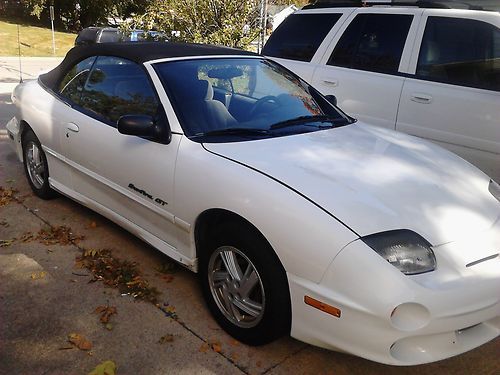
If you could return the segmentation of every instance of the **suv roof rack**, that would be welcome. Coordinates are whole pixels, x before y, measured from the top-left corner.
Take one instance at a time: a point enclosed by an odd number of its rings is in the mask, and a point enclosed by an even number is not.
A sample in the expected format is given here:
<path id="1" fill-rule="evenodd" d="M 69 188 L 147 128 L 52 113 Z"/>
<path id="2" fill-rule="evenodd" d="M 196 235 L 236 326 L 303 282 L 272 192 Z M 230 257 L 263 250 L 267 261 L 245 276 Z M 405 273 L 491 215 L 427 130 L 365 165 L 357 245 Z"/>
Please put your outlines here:
<path id="1" fill-rule="evenodd" d="M 384 0 L 377 0 L 373 1 L 367 0 L 316 0 L 314 3 L 306 5 L 301 9 L 314 9 L 340 7 L 365 7 L 381 5 L 390 6 L 409 6 L 423 8 L 459 9 L 477 10 L 500 11 L 500 5 L 497 0 Z"/>

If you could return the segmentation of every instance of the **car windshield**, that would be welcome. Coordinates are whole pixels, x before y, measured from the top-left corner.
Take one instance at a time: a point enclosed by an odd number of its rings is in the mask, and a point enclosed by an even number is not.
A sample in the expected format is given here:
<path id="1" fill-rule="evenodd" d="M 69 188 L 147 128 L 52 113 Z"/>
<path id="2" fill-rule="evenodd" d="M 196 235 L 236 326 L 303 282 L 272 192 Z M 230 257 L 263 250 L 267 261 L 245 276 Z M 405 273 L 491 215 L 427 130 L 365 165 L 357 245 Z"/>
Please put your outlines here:
<path id="1" fill-rule="evenodd" d="M 348 124 L 353 121 L 336 108 L 315 90 L 286 69 L 271 61 L 258 58 L 213 58 L 187 60 L 159 63 L 155 67 L 169 96 L 186 135 L 193 140 L 207 142 L 234 141 L 287 135 L 321 130 Z"/>

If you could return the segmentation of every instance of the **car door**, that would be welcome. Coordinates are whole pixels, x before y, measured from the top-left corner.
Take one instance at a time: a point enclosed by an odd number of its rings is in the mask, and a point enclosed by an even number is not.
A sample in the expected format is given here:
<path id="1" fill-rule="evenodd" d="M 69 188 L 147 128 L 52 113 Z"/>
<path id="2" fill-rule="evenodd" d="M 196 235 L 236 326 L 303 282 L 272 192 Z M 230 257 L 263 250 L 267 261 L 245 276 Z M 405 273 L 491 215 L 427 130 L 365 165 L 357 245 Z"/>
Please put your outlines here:
<path id="1" fill-rule="evenodd" d="M 105 56 L 98 56 L 83 86 L 79 88 L 80 95 L 72 100 L 73 106 L 61 134 L 63 141 L 63 152 L 72 174 L 72 187 L 78 199 L 89 204 L 113 219 L 118 219 L 134 232 L 144 238 L 144 231 L 159 239 L 158 243 L 146 238 L 157 247 L 179 260 L 175 253 L 179 228 L 174 225 L 174 216 L 171 211 L 173 204 L 173 186 L 176 157 L 181 135 L 174 134 L 169 144 L 139 137 L 121 134 L 117 129 L 117 121 L 122 115 L 137 114 L 154 116 L 166 127 L 166 119 L 156 94 L 145 70 L 133 62 L 120 58 Z"/>
<path id="2" fill-rule="evenodd" d="M 50 149 L 45 149 L 50 161 L 50 176 L 51 184 L 55 186 L 58 190 L 72 189 L 72 184 L 71 171 L 68 167 L 64 153 L 67 147 L 66 142 L 66 138 L 67 128 L 75 117 L 80 115 L 73 107 L 79 100 L 82 91 L 96 57 L 92 56 L 80 61 L 70 68 L 65 74 L 54 93 L 55 97 L 50 107 L 51 117 L 51 122 L 53 123 L 54 137 L 57 138 L 57 143 L 61 147 Z"/>
<path id="3" fill-rule="evenodd" d="M 360 9 L 353 13 L 335 37 L 327 50 L 319 67 L 315 70 L 312 82 L 324 95 L 336 95 L 340 108 L 357 118 L 375 125 L 393 129 L 395 128 L 398 105 L 407 67 L 412 45 L 422 10 L 418 9 L 397 9 L 397 13 L 391 13 L 384 9 L 372 8 L 368 9 Z"/>
<path id="4" fill-rule="evenodd" d="M 402 93 L 397 122 L 397 130 L 432 140 L 468 160 L 493 177 L 500 181 L 500 16 L 484 12 L 473 12 L 474 20 L 470 13 L 461 13 L 460 16 L 437 10 L 428 10 L 424 15 L 417 39 L 416 48 L 412 57 L 411 76 L 405 81 Z"/>

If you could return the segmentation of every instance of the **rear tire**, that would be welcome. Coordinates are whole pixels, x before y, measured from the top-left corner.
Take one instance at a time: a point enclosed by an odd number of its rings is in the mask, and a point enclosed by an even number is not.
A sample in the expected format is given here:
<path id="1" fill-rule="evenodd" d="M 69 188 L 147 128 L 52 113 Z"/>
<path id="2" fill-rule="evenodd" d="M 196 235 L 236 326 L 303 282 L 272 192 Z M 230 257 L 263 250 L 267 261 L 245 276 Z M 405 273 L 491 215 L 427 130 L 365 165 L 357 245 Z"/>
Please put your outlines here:
<path id="1" fill-rule="evenodd" d="M 216 321 L 225 331 L 238 340 L 249 345 L 260 345 L 268 343 L 290 332 L 291 316 L 289 291 L 285 271 L 271 247 L 259 232 L 253 228 L 233 222 L 226 222 L 218 227 L 212 238 L 204 247 L 200 256 L 200 279 L 202 291 L 207 304 Z"/>
<path id="2" fill-rule="evenodd" d="M 56 192 L 50 188 L 48 179 L 49 177 L 49 171 L 46 156 L 38 139 L 32 130 L 28 130 L 23 136 L 22 140 L 23 158 L 24 170 L 32 191 L 39 197 L 43 199 L 50 199 L 56 196 Z"/>

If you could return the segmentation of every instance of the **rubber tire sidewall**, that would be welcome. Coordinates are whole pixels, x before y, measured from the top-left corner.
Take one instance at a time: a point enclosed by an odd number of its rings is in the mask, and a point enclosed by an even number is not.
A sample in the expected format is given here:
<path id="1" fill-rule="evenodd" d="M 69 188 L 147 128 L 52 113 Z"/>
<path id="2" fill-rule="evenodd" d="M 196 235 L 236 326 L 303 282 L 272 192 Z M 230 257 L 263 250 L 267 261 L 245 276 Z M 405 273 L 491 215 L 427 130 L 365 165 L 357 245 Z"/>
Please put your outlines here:
<path id="1" fill-rule="evenodd" d="M 252 228 L 236 223 L 225 222 L 217 228 L 216 233 L 212 233 L 212 237 L 205 246 L 199 258 L 200 262 L 199 275 L 203 295 L 210 311 L 217 322 L 225 331 L 238 340 L 249 345 L 260 345 L 268 343 L 290 332 L 291 316 L 289 288 L 285 272 L 278 258 L 271 247 L 261 234 Z M 208 265 L 210 257 L 215 250 L 222 246 L 231 246 L 237 248 L 249 258 L 259 272 L 265 293 L 265 306 L 264 315 L 259 323 L 255 327 L 249 328 L 238 327 L 229 321 L 219 309 L 211 292 L 208 279 Z"/>
<path id="2" fill-rule="evenodd" d="M 23 136 L 22 139 L 23 161 L 24 169 L 28 182 L 34 194 L 43 199 L 50 199 L 56 196 L 55 191 L 51 189 L 48 181 L 49 173 L 48 163 L 40 142 L 32 130 L 28 130 Z M 45 170 L 44 181 L 41 188 L 37 188 L 32 182 L 28 171 L 26 153 L 26 146 L 30 141 L 36 144 L 40 151 L 42 160 Z"/>

